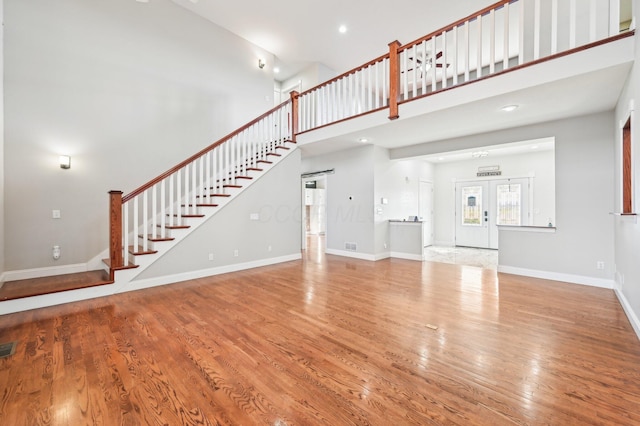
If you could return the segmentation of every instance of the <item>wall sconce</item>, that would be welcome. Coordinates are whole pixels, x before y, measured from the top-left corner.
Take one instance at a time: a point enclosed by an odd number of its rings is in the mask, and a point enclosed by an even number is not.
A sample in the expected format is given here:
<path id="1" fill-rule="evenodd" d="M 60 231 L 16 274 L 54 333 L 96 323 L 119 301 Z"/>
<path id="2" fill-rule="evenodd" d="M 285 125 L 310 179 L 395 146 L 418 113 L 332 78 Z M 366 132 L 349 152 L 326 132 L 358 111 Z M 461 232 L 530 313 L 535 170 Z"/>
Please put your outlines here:
<path id="1" fill-rule="evenodd" d="M 59 155 L 59 160 L 60 168 L 65 169 L 70 169 L 71 163 L 71 161 L 70 156 L 61 155 L 60 157 Z"/>
<path id="2" fill-rule="evenodd" d="M 262 69 L 265 67 L 265 62 L 261 59 L 259 59 L 258 62 L 258 66 L 261 70 Z"/>

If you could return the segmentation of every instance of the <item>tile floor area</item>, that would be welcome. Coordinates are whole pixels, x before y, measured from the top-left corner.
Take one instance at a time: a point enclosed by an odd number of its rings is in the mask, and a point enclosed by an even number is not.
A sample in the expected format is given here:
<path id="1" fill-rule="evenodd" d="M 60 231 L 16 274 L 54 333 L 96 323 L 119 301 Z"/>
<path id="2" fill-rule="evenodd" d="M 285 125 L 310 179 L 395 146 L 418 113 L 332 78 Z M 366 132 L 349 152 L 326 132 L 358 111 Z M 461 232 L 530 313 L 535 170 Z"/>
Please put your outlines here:
<path id="1" fill-rule="evenodd" d="M 492 269 L 496 271 L 498 262 L 498 250 L 483 249 L 462 247 L 430 246 L 424 248 L 425 258 L 426 261 L 438 262 L 481 267 L 485 269 Z"/>

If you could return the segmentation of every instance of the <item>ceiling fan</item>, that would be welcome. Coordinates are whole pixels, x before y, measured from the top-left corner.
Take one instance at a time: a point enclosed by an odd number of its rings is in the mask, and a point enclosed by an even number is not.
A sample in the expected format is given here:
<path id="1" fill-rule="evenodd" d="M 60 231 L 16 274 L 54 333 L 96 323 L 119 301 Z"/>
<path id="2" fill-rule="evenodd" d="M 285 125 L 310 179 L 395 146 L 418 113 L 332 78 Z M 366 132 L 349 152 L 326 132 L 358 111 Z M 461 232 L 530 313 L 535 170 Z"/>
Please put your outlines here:
<path id="1" fill-rule="evenodd" d="M 415 57 L 408 57 L 408 59 L 414 63 L 414 67 L 420 71 L 420 78 L 433 67 L 440 68 L 446 68 L 451 64 L 447 63 L 446 64 L 435 62 L 443 56 L 443 52 L 441 51 L 436 53 L 435 57 L 432 57 L 431 52 L 426 52 L 426 55 L 423 56 L 422 52 L 418 52 Z M 414 70 L 414 68 L 409 68 L 407 72 Z"/>

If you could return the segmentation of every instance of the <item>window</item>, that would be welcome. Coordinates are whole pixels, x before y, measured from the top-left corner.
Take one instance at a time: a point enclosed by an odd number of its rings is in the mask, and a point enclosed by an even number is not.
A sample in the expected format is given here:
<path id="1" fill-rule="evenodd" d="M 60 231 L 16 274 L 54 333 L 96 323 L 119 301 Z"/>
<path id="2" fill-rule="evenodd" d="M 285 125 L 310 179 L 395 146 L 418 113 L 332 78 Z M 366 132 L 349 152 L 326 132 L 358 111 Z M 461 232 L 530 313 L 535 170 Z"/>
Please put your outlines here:
<path id="1" fill-rule="evenodd" d="M 521 200 L 522 196 L 522 184 L 504 184 L 502 185 L 497 185 L 497 225 L 502 225 L 521 226 L 521 216 L 522 204 Z"/>
<path id="2" fill-rule="evenodd" d="M 468 186 L 462 188 L 462 204 L 463 208 L 462 221 L 462 225 L 471 226 L 482 226 L 482 186 Z"/>

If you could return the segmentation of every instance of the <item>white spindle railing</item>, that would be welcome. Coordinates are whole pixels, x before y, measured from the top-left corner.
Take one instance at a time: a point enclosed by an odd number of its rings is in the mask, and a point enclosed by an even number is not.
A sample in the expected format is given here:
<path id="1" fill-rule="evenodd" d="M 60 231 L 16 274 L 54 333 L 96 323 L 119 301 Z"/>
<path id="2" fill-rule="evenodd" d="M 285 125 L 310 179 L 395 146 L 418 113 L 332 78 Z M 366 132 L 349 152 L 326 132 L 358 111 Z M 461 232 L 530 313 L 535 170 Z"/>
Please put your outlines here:
<path id="1" fill-rule="evenodd" d="M 325 83 L 299 94 L 299 132 L 310 130 L 370 112 L 388 107 L 389 79 L 389 55 L 384 55 L 362 66 L 339 76 Z"/>
<path id="2" fill-rule="evenodd" d="M 217 196 L 226 192 L 229 185 L 237 185 L 237 176 L 246 176 L 251 169 L 258 169 L 263 161 L 269 161 L 267 156 L 286 141 L 292 140 L 292 102 L 288 101 L 177 166 L 141 188 L 122 198 L 122 248 L 125 265 L 129 256 L 129 251 L 137 254 L 151 251 L 150 241 L 168 239 L 172 228 L 184 226 L 184 216 L 197 215 L 200 207 L 214 204 Z"/>
<path id="3" fill-rule="evenodd" d="M 473 80 L 500 72 L 514 66 L 523 64 L 607 38 L 613 33 L 609 27 L 620 19 L 611 19 L 609 14 L 619 14 L 619 10 L 610 6 L 610 0 L 505 0 L 447 27 L 399 48 L 400 83 L 399 92 L 399 101 L 404 102 Z"/>

